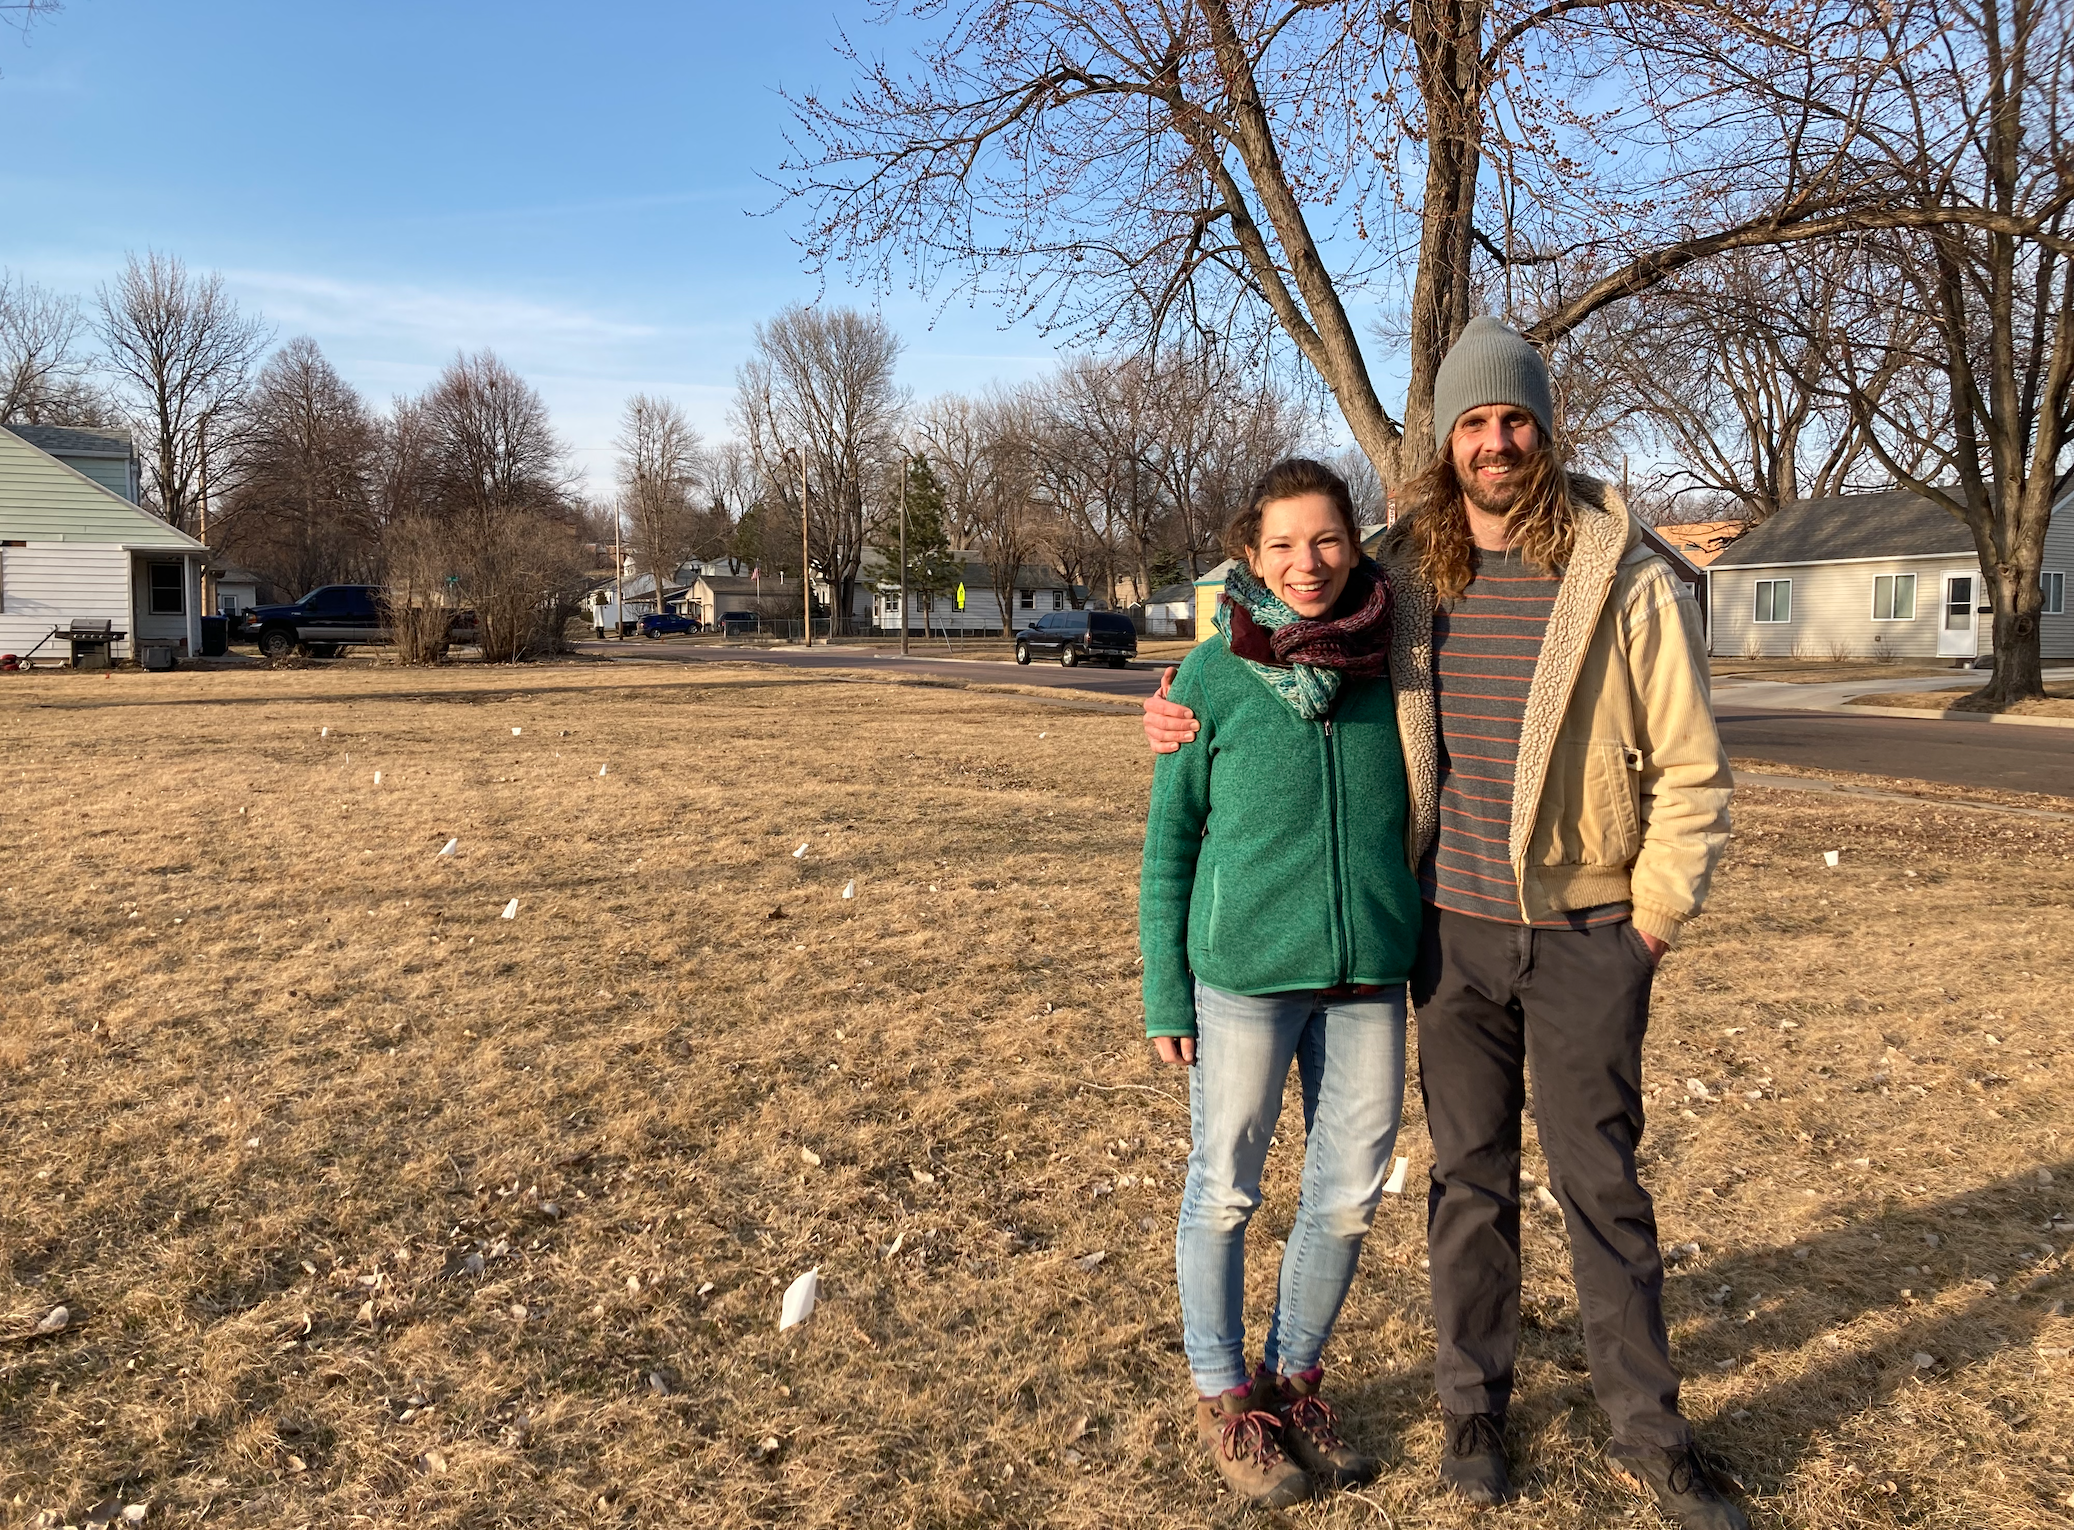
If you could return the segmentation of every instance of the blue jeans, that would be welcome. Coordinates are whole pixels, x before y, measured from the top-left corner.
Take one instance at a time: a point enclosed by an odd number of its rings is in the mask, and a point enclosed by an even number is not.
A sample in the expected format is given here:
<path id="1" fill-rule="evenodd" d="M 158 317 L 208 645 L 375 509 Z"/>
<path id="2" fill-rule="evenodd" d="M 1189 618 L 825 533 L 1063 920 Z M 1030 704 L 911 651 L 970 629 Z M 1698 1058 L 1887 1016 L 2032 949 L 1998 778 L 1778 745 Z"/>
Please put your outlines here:
<path id="1" fill-rule="evenodd" d="M 1266 1366 L 1277 1374 L 1297 1374 L 1317 1366 L 1351 1282 L 1380 1198 L 1401 1118 L 1406 1018 L 1405 989 L 1400 985 L 1369 996 L 1327 999 L 1309 990 L 1252 997 L 1227 992 L 1196 984 L 1197 1060 L 1189 1071 L 1192 1147 L 1178 1221 L 1176 1255 L 1186 1354 L 1199 1395 L 1212 1396 L 1247 1383 L 1243 1319 L 1245 1230 L 1261 1200 L 1260 1179 L 1293 1058 L 1299 1068 L 1307 1137 L 1298 1211 L 1282 1259 L 1277 1303 L 1266 1340 Z"/>

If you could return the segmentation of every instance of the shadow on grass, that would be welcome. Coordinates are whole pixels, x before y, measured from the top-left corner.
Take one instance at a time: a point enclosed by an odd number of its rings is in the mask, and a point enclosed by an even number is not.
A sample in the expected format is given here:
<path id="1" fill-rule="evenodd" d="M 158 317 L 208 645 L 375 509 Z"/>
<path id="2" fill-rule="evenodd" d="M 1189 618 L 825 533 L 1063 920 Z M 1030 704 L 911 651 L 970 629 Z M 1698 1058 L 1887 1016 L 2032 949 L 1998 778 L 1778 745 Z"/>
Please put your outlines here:
<path id="1" fill-rule="evenodd" d="M 2036 1169 L 1931 1202 L 1862 1204 L 1844 1225 L 1787 1245 L 1706 1259 L 1678 1267 L 1666 1282 L 1666 1309 L 1674 1330 L 1674 1358 L 1687 1379 L 1727 1368 L 1748 1380 L 1701 1423 L 1705 1444 L 1720 1452 L 1753 1493 L 1770 1493 L 1856 1417 L 1895 1404 L 1905 1388 L 1950 1376 L 2036 1342 L 2057 1298 L 2074 1291 L 2074 1277 L 2040 1250 L 2074 1223 L 2054 1223 L 2074 1161 L 2043 1164 L 2053 1180 L 2041 1183 Z M 1530 1435 L 1565 1424 L 1596 1453 L 1609 1439 L 1603 1414 L 1578 1409 L 1591 1395 L 1575 1306 L 1523 1303 L 1521 1358 L 1568 1374 L 1565 1381 L 1529 1380 L 1514 1397 L 1515 1433 Z M 1396 1430 L 1415 1421 L 1418 1410 L 1404 1407 L 1404 1378 L 1393 1374 L 1350 1403 Z M 1998 1396 L 1986 1405 L 2012 1431 L 2040 1422 L 2017 1402 Z M 1553 1490 L 1557 1480 L 1543 1469 L 1521 1474 L 1529 1493 Z M 1901 1323 L 1853 1338 L 1850 1329 L 1867 1318 L 1894 1319 Z M 1954 1289 L 1976 1293 L 1957 1311 L 1935 1304 Z M 1430 1376 L 1419 1389 L 1419 1409 L 1433 1407 Z"/>

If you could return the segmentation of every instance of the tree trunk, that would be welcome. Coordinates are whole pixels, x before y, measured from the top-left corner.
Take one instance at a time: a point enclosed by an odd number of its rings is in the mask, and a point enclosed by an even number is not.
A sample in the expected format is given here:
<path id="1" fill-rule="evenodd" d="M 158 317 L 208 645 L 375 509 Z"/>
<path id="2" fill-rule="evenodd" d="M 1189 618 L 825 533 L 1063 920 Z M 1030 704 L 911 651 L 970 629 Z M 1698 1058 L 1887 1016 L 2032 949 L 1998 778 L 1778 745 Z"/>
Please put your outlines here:
<path id="1" fill-rule="evenodd" d="M 1478 0 L 1421 0 L 1411 7 L 1411 24 L 1427 117 L 1427 172 L 1422 210 L 1420 255 L 1414 283 L 1410 333 L 1410 371 L 1403 436 L 1389 464 L 1370 456 L 1388 486 L 1407 481 L 1423 470 L 1435 456 L 1433 406 L 1434 383 L 1441 360 L 1469 320 L 1472 235 L 1482 127 L 1484 5 Z"/>
<path id="2" fill-rule="evenodd" d="M 1983 694 L 1992 703 L 2003 705 L 2043 696 L 2040 618 L 2043 594 L 2035 572 L 2027 578 L 2015 562 L 2003 561 L 1988 566 L 1988 580 L 1993 608 L 1993 672 Z"/>

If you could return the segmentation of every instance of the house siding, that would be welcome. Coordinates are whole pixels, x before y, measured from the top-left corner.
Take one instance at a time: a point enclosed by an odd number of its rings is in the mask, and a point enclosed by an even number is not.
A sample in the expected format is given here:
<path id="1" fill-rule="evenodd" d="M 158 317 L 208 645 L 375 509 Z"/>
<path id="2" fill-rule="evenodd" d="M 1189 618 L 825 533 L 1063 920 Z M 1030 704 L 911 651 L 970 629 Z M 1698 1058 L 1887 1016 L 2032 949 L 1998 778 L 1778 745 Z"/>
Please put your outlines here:
<path id="1" fill-rule="evenodd" d="M 1717 563 L 1710 569 L 1712 654 L 1727 657 L 1798 657 L 1810 659 L 1893 657 L 1934 659 L 1938 652 L 1940 576 L 1946 571 L 1979 570 L 1964 554 L 1858 562 L 1726 569 Z M 1902 574 L 1917 575 L 1916 613 L 1913 619 L 1875 621 L 1872 616 L 1875 578 Z M 1755 621 L 1756 585 L 1760 580 L 1791 579 L 1791 619 L 1781 624 Z M 1976 618 L 1976 651 L 1986 651 L 1990 618 L 1979 614 Z"/>
<path id="2" fill-rule="evenodd" d="M 114 630 L 132 634 L 114 646 L 115 656 L 124 657 L 131 653 L 134 631 L 129 608 L 130 595 L 128 576 L 130 554 L 115 545 L 33 544 L 0 549 L 0 651 L 24 654 L 55 627 L 67 627 L 74 619 L 110 621 Z M 37 655 L 38 661 L 54 653 L 69 655 L 69 648 L 48 645 Z"/>
<path id="3" fill-rule="evenodd" d="M 100 485 L 134 503 L 136 498 L 129 461 L 122 459 L 61 455 L 59 460 Z"/>
<path id="4" fill-rule="evenodd" d="M 2066 585 L 2074 587 L 2074 496 L 2067 496 L 2056 505 L 2045 535 L 2041 571 L 2055 571 L 2067 575 Z M 2063 614 L 2042 616 L 2040 622 L 2041 655 L 2044 660 L 2074 660 L 2074 600 Z"/>
<path id="5" fill-rule="evenodd" d="M 1942 574 L 1964 570 L 1980 575 L 1973 556 L 1960 552 L 1881 560 L 1743 567 L 1710 567 L 1710 652 L 1718 656 L 1832 658 L 1839 650 L 1849 657 L 1936 658 Z M 1903 573 L 1918 574 L 1916 617 L 1911 621 L 1872 620 L 1874 578 Z M 2041 568 L 2074 576 L 2074 498 L 2057 505 L 2045 539 Z M 1784 624 L 1754 622 L 1756 581 L 1781 578 L 1793 580 L 1792 619 Z M 2040 651 L 2044 661 L 2074 660 L 2074 606 L 2065 613 L 2040 617 Z M 1976 653 L 1992 651 L 1992 615 L 1976 612 Z M 1988 604 L 1984 579 L 1978 605 Z"/>

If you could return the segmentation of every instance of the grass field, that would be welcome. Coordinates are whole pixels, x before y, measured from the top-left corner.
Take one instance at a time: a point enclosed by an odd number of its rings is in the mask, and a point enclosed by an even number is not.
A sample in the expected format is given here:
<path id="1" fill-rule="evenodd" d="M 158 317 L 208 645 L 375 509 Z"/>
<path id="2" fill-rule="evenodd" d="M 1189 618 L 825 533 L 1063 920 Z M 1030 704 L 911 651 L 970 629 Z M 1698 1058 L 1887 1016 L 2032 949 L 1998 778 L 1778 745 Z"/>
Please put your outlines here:
<path id="1" fill-rule="evenodd" d="M 2044 696 L 2004 705 L 1989 702 L 1979 693 L 1928 692 L 1888 693 L 1851 698 L 1850 704 L 1887 706 L 1913 709 L 1996 712 L 2012 715 L 2074 718 L 2074 687 L 2048 687 Z"/>
<path id="2" fill-rule="evenodd" d="M 0 1206 L 0 1521 L 57 1524 L 140 1504 L 150 1525 L 1203 1526 L 1246 1521 L 1193 1452 L 1170 1261 L 1187 1113 L 1138 1038 L 1133 894 L 1149 763 L 1127 709 L 737 669 L 566 667 L 10 677 L 0 684 L 0 880 L 9 926 L 0 1093 L 11 1186 Z M 1651 1043 L 1647 1172 L 1675 1264 L 1667 1298 L 1689 1409 L 1766 1526 L 2034 1526 L 2074 1524 L 2069 988 L 2074 982 L 2074 822 L 1752 789 L 1709 913 L 1664 967 Z M 1284 1516 L 1307 1527 L 1655 1524 L 1602 1469 L 1560 1222 L 1532 1220 L 1524 1362 L 1513 1430 L 1523 1501 L 1480 1519 L 1439 1495 L 1419 1195 L 1387 1199 L 1329 1361 L 1351 1434 L 1389 1458 L 1381 1482 Z M 1292 1212 L 1299 1137 L 1290 1112 L 1254 1236 L 1255 1333 Z M 781 1289 L 818 1266 L 823 1301 L 804 1328 L 777 1332 Z M 1414 1090 L 1405 1143 L 1427 1164 Z"/>

